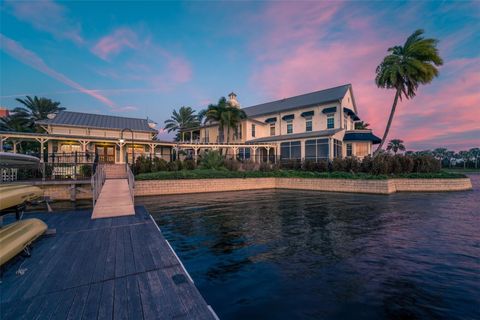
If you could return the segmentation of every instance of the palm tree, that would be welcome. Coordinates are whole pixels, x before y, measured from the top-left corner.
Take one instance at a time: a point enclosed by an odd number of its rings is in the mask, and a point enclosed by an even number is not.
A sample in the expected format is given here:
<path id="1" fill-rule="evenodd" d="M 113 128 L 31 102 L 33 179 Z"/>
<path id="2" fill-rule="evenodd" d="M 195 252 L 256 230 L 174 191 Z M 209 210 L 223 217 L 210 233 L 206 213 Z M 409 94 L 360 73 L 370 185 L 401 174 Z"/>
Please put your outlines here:
<path id="1" fill-rule="evenodd" d="M 164 129 L 169 133 L 173 131 L 181 132 L 182 140 L 184 140 L 184 130 L 198 126 L 199 124 L 197 117 L 194 110 L 190 107 L 182 106 L 178 112 L 174 110 L 170 119 L 165 120 L 165 125 Z M 176 139 L 178 140 L 178 136 Z"/>
<path id="2" fill-rule="evenodd" d="M 460 157 L 463 161 L 463 166 L 465 170 L 466 167 L 466 163 L 467 165 L 468 160 L 472 158 L 472 154 L 468 151 L 459 151 L 458 153 L 459 159 Z"/>
<path id="3" fill-rule="evenodd" d="M 31 131 L 31 121 L 28 113 L 22 108 L 16 108 L 6 117 L 0 118 L 0 131 L 14 131 L 18 132 Z"/>
<path id="4" fill-rule="evenodd" d="M 219 124 L 219 131 L 223 134 L 224 128 L 227 128 L 227 138 L 226 142 L 229 143 L 230 137 L 230 129 L 237 127 L 241 120 L 246 118 L 245 112 L 237 107 L 232 105 L 227 101 L 225 97 L 221 97 L 216 105 L 209 105 L 206 114 L 206 119 L 208 120 L 217 121 Z"/>
<path id="5" fill-rule="evenodd" d="M 47 119 L 49 114 L 56 113 L 66 109 L 63 107 L 59 107 L 60 103 L 44 97 L 39 98 L 35 95 L 32 99 L 29 95 L 24 99 L 17 98 L 15 99 L 26 107 L 22 107 L 16 108 L 12 111 L 21 113 L 22 112 L 28 114 L 28 118 L 30 119 L 29 127 L 34 128 L 36 121 L 41 120 Z"/>
<path id="6" fill-rule="evenodd" d="M 399 150 L 401 151 L 405 151 L 405 147 L 403 143 L 403 140 L 399 139 L 392 139 L 387 146 L 387 151 L 388 151 L 392 150 L 394 153 L 395 155 Z"/>
<path id="7" fill-rule="evenodd" d="M 475 169 L 479 168 L 478 167 L 478 160 L 480 157 L 480 148 L 472 148 L 468 151 L 470 152 L 473 159 L 475 159 Z"/>
<path id="8" fill-rule="evenodd" d="M 375 152 L 376 154 L 383 147 L 389 132 L 397 106 L 398 100 L 403 98 L 410 99 L 414 98 L 419 85 L 430 83 L 439 73 L 437 67 L 442 65 L 443 61 L 439 54 L 437 47 L 438 40 L 431 38 L 424 39 L 422 36 L 425 30 L 419 29 L 409 36 L 403 46 L 399 45 L 387 49 L 389 53 L 377 67 L 375 81 L 378 88 L 395 89 L 395 95 L 387 125 L 380 144 Z"/>
<path id="9" fill-rule="evenodd" d="M 363 121 L 358 121 L 360 122 L 355 122 L 355 129 L 358 130 L 362 130 L 369 129 L 367 128 L 371 125 L 370 124 Z"/>

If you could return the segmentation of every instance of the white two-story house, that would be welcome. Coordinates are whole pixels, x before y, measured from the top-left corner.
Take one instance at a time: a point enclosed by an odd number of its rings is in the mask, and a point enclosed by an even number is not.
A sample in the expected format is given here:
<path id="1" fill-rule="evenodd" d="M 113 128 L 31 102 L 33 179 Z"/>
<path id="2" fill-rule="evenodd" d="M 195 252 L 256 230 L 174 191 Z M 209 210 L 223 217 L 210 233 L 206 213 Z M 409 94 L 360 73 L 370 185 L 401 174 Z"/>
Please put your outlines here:
<path id="1" fill-rule="evenodd" d="M 283 159 L 301 159 L 308 160 L 331 159 L 339 157 L 354 156 L 361 158 L 372 153 L 372 145 L 380 142 L 379 138 L 372 134 L 371 130 L 355 130 L 355 122 L 360 120 L 351 84 L 341 86 L 243 108 L 248 117 L 239 124 L 238 128 L 230 129 L 229 143 L 248 144 L 254 145 L 267 143 L 276 146 L 276 155 Z M 218 123 L 209 122 L 200 127 L 197 132 L 199 144 L 223 143 L 227 142 L 227 129 L 220 130 Z M 231 93 L 229 97 L 230 104 L 239 108 L 241 107 L 235 94 Z M 248 158 L 252 152 L 247 148 L 234 149 L 242 156 Z M 259 150 L 260 156 L 266 157 L 267 149 Z"/>

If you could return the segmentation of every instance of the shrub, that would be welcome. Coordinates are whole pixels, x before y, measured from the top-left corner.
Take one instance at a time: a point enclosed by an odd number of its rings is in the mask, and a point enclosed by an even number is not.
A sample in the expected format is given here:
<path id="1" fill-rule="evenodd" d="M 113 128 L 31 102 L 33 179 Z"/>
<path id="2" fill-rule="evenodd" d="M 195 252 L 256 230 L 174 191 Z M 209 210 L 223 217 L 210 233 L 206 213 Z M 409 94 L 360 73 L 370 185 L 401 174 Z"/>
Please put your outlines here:
<path id="1" fill-rule="evenodd" d="M 81 165 L 80 168 L 80 175 L 84 177 L 91 177 L 93 172 L 93 169 L 91 165 Z"/>
<path id="2" fill-rule="evenodd" d="M 359 161 L 356 157 L 348 157 L 343 160 L 344 164 L 344 170 L 347 172 L 356 173 L 360 172 L 361 165 Z"/>
<path id="3" fill-rule="evenodd" d="M 168 162 L 166 168 L 167 166 L 167 171 L 177 171 L 179 170 L 178 165 L 178 161 L 170 161 L 172 162 Z"/>
<path id="4" fill-rule="evenodd" d="M 332 162 L 332 170 L 335 171 L 346 171 L 345 164 L 344 160 L 339 158 L 334 158 Z"/>
<path id="5" fill-rule="evenodd" d="M 302 164 L 301 160 L 297 159 L 287 159 L 285 160 L 281 160 L 280 162 L 280 166 L 282 169 L 291 170 L 298 170 L 302 168 Z"/>
<path id="6" fill-rule="evenodd" d="M 413 158 L 414 165 L 413 172 L 424 173 L 435 173 L 440 172 L 441 166 L 440 161 L 439 161 L 432 156 L 430 155 L 418 155 Z"/>
<path id="7" fill-rule="evenodd" d="M 414 164 L 414 162 L 411 156 L 407 156 L 406 155 L 402 156 L 398 156 L 400 163 L 402 169 L 401 170 L 402 173 L 409 173 L 413 172 Z"/>
<path id="8" fill-rule="evenodd" d="M 380 154 L 373 158 L 372 163 L 371 171 L 369 173 L 376 175 L 390 174 L 392 168 L 391 163 L 391 156 L 385 153 L 384 154 Z"/>
<path id="9" fill-rule="evenodd" d="M 247 160 L 242 163 L 241 167 L 243 171 L 255 171 L 257 169 L 257 165 L 254 161 L 250 160 Z"/>
<path id="10" fill-rule="evenodd" d="M 197 167 L 196 166 L 195 160 L 191 159 L 192 160 L 187 160 L 183 161 L 183 169 L 188 170 L 193 170 Z"/>
<path id="11" fill-rule="evenodd" d="M 152 166 L 152 170 L 153 172 L 162 171 L 167 171 L 167 167 L 168 163 L 166 160 L 156 157 L 153 160 Z"/>
<path id="12" fill-rule="evenodd" d="M 230 160 L 225 160 L 224 163 L 225 168 L 226 168 L 230 171 L 239 171 L 240 167 L 240 162 L 234 159 L 228 159 Z"/>
<path id="13" fill-rule="evenodd" d="M 201 161 L 201 168 L 206 169 L 218 169 L 224 166 L 224 159 L 220 152 L 216 151 L 209 151 L 204 154 Z"/>
<path id="14" fill-rule="evenodd" d="M 373 158 L 369 155 L 365 157 L 362 160 L 360 167 L 361 172 L 368 173 L 369 173 L 372 171 L 373 163 Z"/>
<path id="15" fill-rule="evenodd" d="M 142 155 L 143 156 L 137 157 L 133 166 L 133 169 L 136 174 L 152 172 L 152 162 L 149 158 Z"/>
<path id="16" fill-rule="evenodd" d="M 261 162 L 259 166 L 259 171 L 264 172 L 269 172 L 273 171 L 273 166 L 269 163 L 265 162 Z"/>
<path id="17" fill-rule="evenodd" d="M 303 167 L 303 170 L 307 171 L 318 172 L 327 172 L 328 170 L 328 161 L 326 160 L 320 160 L 316 161 L 310 160 L 306 160 Z"/>

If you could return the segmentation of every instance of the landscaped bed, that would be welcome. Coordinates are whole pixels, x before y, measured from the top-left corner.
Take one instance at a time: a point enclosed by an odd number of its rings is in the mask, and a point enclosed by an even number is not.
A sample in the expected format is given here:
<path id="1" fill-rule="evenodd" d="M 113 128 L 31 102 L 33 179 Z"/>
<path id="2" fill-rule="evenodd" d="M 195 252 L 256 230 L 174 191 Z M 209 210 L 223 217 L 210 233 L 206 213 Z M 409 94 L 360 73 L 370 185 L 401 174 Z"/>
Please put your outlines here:
<path id="1" fill-rule="evenodd" d="M 230 171 L 226 169 L 195 169 L 193 170 L 165 171 L 160 171 L 140 174 L 136 176 L 136 180 L 163 180 L 186 179 L 211 179 L 234 178 L 268 178 L 272 177 L 277 178 L 308 178 L 331 179 L 348 179 L 381 180 L 401 178 L 414 179 L 450 179 L 467 178 L 464 174 L 443 171 L 436 173 L 412 173 L 392 175 L 376 175 L 359 172 L 360 173 L 338 172 L 317 172 L 294 170 L 278 170 L 266 172 L 260 171 Z"/>

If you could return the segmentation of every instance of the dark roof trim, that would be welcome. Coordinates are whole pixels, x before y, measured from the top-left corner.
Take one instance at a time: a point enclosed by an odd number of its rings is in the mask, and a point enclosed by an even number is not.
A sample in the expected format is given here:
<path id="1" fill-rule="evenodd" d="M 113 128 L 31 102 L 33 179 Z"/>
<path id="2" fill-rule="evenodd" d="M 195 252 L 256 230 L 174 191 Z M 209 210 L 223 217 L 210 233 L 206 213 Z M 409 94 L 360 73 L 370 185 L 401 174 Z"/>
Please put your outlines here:
<path id="1" fill-rule="evenodd" d="M 347 115 L 351 116 L 354 121 L 357 121 L 361 119 L 355 114 L 355 112 L 348 108 L 345 108 L 344 106 L 344 112 L 348 114 Z"/>
<path id="2" fill-rule="evenodd" d="M 372 141 L 372 144 L 377 144 L 381 142 L 381 139 L 370 132 L 349 132 L 345 133 L 343 141 Z"/>
<path id="3" fill-rule="evenodd" d="M 313 111 L 308 111 L 301 113 L 301 116 L 304 117 L 309 117 L 314 115 L 314 111 L 312 110 Z"/>
<path id="4" fill-rule="evenodd" d="M 331 108 L 326 108 L 322 110 L 322 113 L 326 114 L 331 113 L 335 113 L 337 111 L 337 107 L 329 107 Z"/>
<path id="5" fill-rule="evenodd" d="M 277 119 L 276 117 L 271 117 L 273 118 L 267 118 L 265 121 L 265 123 L 274 123 L 278 120 Z"/>
<path id="6" fill-rule="evenodd" d="M 282 120 L 287 121 L 287 120 L 291 120 L 295 118 L 295 115 L 293 114 L 288 114 L 290 115 L 286 115 L 282 117 Z"/>

